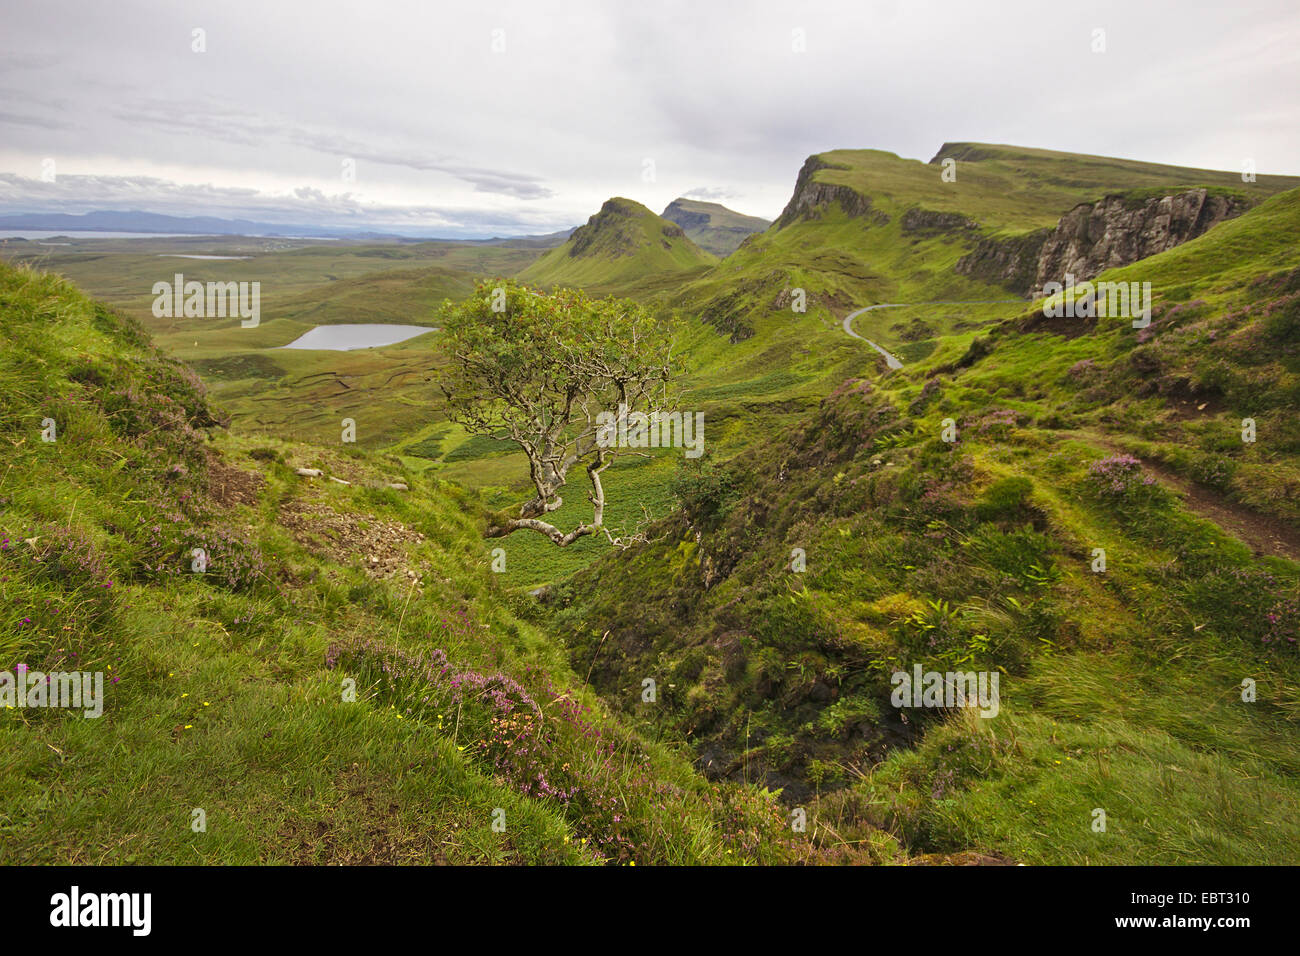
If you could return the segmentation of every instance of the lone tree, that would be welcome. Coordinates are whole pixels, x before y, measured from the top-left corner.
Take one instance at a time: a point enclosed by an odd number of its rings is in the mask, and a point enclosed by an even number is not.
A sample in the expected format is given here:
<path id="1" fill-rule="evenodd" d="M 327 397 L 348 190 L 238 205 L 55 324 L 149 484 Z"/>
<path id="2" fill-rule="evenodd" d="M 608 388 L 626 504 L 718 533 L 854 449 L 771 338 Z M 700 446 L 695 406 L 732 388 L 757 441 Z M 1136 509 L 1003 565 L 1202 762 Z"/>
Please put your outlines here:
<path id="1" fill-rule="evenodd" d="M 441 383 L 450 419 L 472 433 L 515 443 L 526 455 L 535 496 L 518 507 L 495 514 L 488 525 L 487 538 L 503 537 L 523 528 L 540 532 L 562 547 L 600 531 L 618 547 L 629 543 L 604 526 L 605 491 L 600 475 L 620 452 L 611 439 L 610 418 L 640 412 L 649 416 L 665 410 L 673 367 L 671 332 L 642 306 L 628 300 L 591 298 L 579 290 L 559 289 L 547 294 L 510 281 L 480 283 L 471 297 L 460 303 L 445 302 L 441 316 L 451 363 Z M 566 532 L 541 518 L 563 506 L 561 491 L 573 466 L 583 464 L 590 483 L 591 519 Z"/>

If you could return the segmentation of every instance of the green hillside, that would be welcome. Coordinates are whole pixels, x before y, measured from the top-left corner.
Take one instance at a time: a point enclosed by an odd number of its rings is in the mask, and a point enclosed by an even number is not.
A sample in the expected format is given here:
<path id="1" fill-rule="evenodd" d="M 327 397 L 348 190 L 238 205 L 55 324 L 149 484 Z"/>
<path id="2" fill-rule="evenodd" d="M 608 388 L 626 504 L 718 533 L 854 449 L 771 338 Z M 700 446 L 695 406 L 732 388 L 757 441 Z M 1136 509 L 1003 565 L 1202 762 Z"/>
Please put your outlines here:
<path id="1" fill-rule="evenodd" d="M 543 286 L 570 285 L 601 291 L 631 291 L 650 279 L 662 285 L 685 278 L 706 268 L 717 260 L 692 242 L 678 225 L 658 216 L 642 205 L 631 200 L 615 197 L 605 202 L 600 211 L 591 217 L 587 224 L 576 229 L 565 244 L 549 251 L 517 274 L 522 280 Z"/>
<path id="2" fill-rule="evenodd" d="M 481 276 L 512 273 L 532 262 L 542 250 L 512 245 L 438 242 L 374 245 L 318 243 L 296 248 L 286 240 L 206 237 L 204 245 L 192 239 L 77 240 L 69 249 L 37 251 L 19 243 L 12 248 L 12 260 L 61 272 L 140 322 L 164 351 L 194 366 L 215 399 L 241 426 L 299 442 L 336 441 L 341 420 L 349 416 L 358 422 L 358 442 L 370 450 L 385 449 L 429 425 L 428 396 L 432 368 L 440 361 L 434 335 L 385 348 L 342 352 L 279 349 L 316 326 L 340 323 L 392 323 L 430 326 L 442 301 L 467 295 Z M 176 271 L 201 282 L 259 282 L 261 295 L 260 324 L 247 330 L 234 318 L 154 317 L 152 284 L 171 280 Z M 370 397 L 380 390 L 391 396 L 377 415 Z M 189 254 L 243 257 L 224 260 L 179 258 Z"/>
<path id="3" fill-rule="evenodd" d="M 803 859 L 811 851 L 784 838 L 784 811 L 753 787 L 708 787 L 671 748 L 643 739 L 631 723 L 610 716 L 566 663 L 558 646 L 524 618 L 494 578 L 476 520 L 482 505 L 458 486 L 414 475 L 387 456 L 226 431 L 193 371 L 155 349 L 141 326 L 82 295 L 59 277 L 2 264 L 0 281 L 0 576 L 0 671 L 94 670 L 105 675 L 101 717 L 88 719 L 79 711 L 11 707 L 0 711 L 0 859 L 7 863 L 720 863 Z M 294 473 L 305 465 L 329 477 L 307 479 Z"/>
<path id="4" fill-rule="evenodd" d="M 719 257 L 727 257 L 750 235 L 766 230 L 772 224 L 768 220 L 735 212 L 720 204 L 683 198 L 677 198 L 666 207 L 662 216 L 682 227 L 688 237 L 703 249 Z"/>
<path id="5" fill-rule="evenodd" d="M 735 340 L 769 329 L 776 317 L 786 326 L 797 325 L 800 317 L 791 315 L 791 290 L 804 289 L 809 313 L 836 317 L 860 306 L 884 302 L 911 303 L 940 300 L 992 300 L 1009 298 L 1006 287 L 956 272 L 957 262 L 986 237 L 1009 241 L 1052 226 L 1076 204 L 1134 190 L 1177 191 L 1199 185 L 1233 193 L 1252 203 L 1300 185 L 1300 177 L 1259 176 L 1255 183 L 1243 183 L 1238 173 L 1190 169 L 1065 153 L 975 144 L 946 145 L 929 164 L 879 150 L 836 150 L 809 157 L 800 172 L 790 203 L 771 229 L 750 239 L 721 265 L 683 290 L 686 303 Z M 943 159 L 954 159 L 955 181 L 943 180 Z"/>
<path id="6" fill-rule="evenodd" d="M 1099 199 L 1106 194 L 1148 188 L 1176 189 L 1203 186 L 1233 189 L 1257 200 L 1300 185 L 1299 177 L 1259 175 L 1253 183 L 1243 183 L 1240 172 L 1206 170 L 1030 148 L 972 143 L 945 144 L 928 163 L 904 159 L 879 150 L 835 150 L 813 157 L 823 166 L 812 176 L 815 182 L 844 185 L 874 200 L 902 209 L 916 205 L 939 212 L 956 212 L 976 220 L 983 229 L 1024 229 L 1052 225 L 1076 203 Z M 955 161 L 955 182 L 943 182 L 941 175 L 946 158 Z"/>
<path id="7" fill-rule="evenodd" d="M 928 164 L 869 149 L 811 156 L 780 219 L 719 262 L 673 223 L 618 198 L 553 250 L 422 245 L 269 251 L 256 260 L 183 264 L 187 277 L 263 281 L 263 322 L 152 318 L 147 305 L 162 253 L 60 253 L 53 264 L 111 295 L 119 313 L 52 275 L 0 264 L 0 658 L 35 671 L 80 667 L 109 674 L 104 717 L 23 709 L 0 711 L 0 859 L 45 862 L 406 862 L 643 863 L 1005 861 L 1031 863 L 1290 863 L 1300 854 L 1300 650 L 1300 192 L 1295 181 L 999 146 L 949 144 Z M 679 407 L 704 413 L 705 457 L 662 448 L 607 470 L 608 527 L 641 528 L 648 539 L 623 552 L 592 536 L 561 550 L 536 533 L 484 540 L 488 513 L 520 502 L 524 456 L 448 421 L 436 383 L 446 361 L 439 332 L 361 352 L 285 352 L 276 348 L 317 324 L 368 320 L 437 326 L 437 303 L 466 296 L 476 278 L 503 275 L 637 298 L 678 327 Z M 1059 318 L 955 267 L 979 242 L 1040 233 L 1078 203 L 1118 194 L 1138 200 L 1195 186 L 1241 198 L 1247 211 L 1174 248 L 1098 278 L 1152 284 L 1151 325 L 1115 318 Z M 953 708 L 899 710 L 890 701 L 892 674 L 915 667 L 998 674 L 997 716 Z M 575 484 L 550 519 L 566 529 L 592 510 Z M 339 442 L 343 417 L 357 421 L 356 444 Z M 793 810 L 807 811 L 809 833 L 791 832 Z M 208 833 L 190 829 L 193 809 L 206 810 Z"/>
<path id="8" fill-rule="evenodd" d="M 501 506 L 515 494 L 523 472 L 523 458 L 484 440 L 475 441 L 444 421 L 435 384 L 442 358 L 436 334 L 382 349 L 343 353 L 276 350 L 317 323 L 370 320 L 430 324 L 440 299 L 463 296 L 478 277 L 548 271 L 565 283 L 640 297 L 684 321 L 684 404 L 707 415 L 710 448 L 725 457 L 747 447 L 756 435 L 789 426 L 874 354 L 867 344 L 844 335 L 840 322 L 850 311 L 872 302 L 989 301 L 993 304 L 922 305 L 869 313 L 854 320 L 856 330 L 909 361 L 931 353 L 944 334 L 968 335 L 1003 318 L 1007 289 L 955 273 L 954 266 L 987 230 L 966 225 L 979 213 L 995 225 L 1053 223 L 1063 209 L 1131 182 L 1224 183 L 1235 175 L 1068 154 L 979 146 L 999 158 L 981 158 L 962 145 L 944 148 L 960 158 L 956 183 L 942 183 L 939 167 L 872 150 L 837 151 L 810 158 L 795 194 L 843 179 L 856 185 L 755 236 L 724 262 L 682 270 L 662 242 L 682 251 L 689 247 L 659 235 L 667 224 L 631 202 L 613 203 L 623 213 L 596 216 L 583 234 L 530 267 L 538 252 L 452 243 L 291 250 L 267 254 L 253 240 L 231 240 L 211 249 L 187 243 L 187 251 L 256 255 L 253 261 L 200 263 L 142 255 L 56 253 L 50 263 L 111 297 L 158 331 L 160 345 L 193 364 L 240 426 L 303 442 L 335 441 L 343 417 L 358 421 L 358 444 L 369 451 L 393 450 L 414 470 L 433 468 L 446 477 L 484 490 Z M 263 279 L 263 327 L 250 331 L 214 320 L 157 320 L 148 314 L 150 283 L 178 263 L 199 279 Z M 587 542 L 564 554 L 511 539 L 502 547 L 527 559 L 509 563 L 511 584 L 533 586 L 558 579 L 588 562 L 598 549 Z M 668 470 L 656 461 L 611 488 L 611 509 L 622 518 L 636 516 L 644 503 L 655 517 L 666 514 Z M 1265 195 L 1283 179 L 1261 175 L 1259 184 L 1238 186 Z M 806 292 L 806 312 L 792 310 L 794 289 Z M 1024 216 L 1036 201 L 1050 210 Z M 970 206 L 965 216 L 944 203 Z M 581 239 L 582 255 L 567 255 Z"/>
<path id="9" fill-rule="evenodd" d="M 1294 730 L 1300 711 L 1300 430 L 1300 195 L 1292 189 L 1189 243 L 1102 278 L 1152 281 L 1158 296 L 1150 328 L 1134 329 L 1128 319 L 1044 319 L 1041 309 L 1008 307 L 989 331 L 939 336 L 928 354 L 891 373 L 878 358 L 863 362 L 785 437 L 763 440 L 733 461 L 683 467 L 674 487 L 680 507 L 641 548 L 599 560 L 554 596 L 555 619 L 583 660 L 596 640 L 604 646 L 592 683 L 617 702 L 625 673 L 669 674 L 677 692 L 660 715 L 663 736 L 688 738 L 715 779 L 758 779 L 813 807 L 846 840 L 887 829 L 915 853 L 965 850 L 1032 863 L 1290 863 L 1300 851 L 1300 750 Z M 901 712 L 890 705 L 890 674 L 918 664 L 926 670 L 981 670 L 1001 673 L 1001 710 L 989 720 L 969 710 Z M 1242 441 L 1243 418 L 1255 420 L 1258 438 Z M 1091 827 L 1099 808 L 1108 816 L 1104 835 Z M 794 549 L 801 549 L 807 570 L 793 570 Z"/>

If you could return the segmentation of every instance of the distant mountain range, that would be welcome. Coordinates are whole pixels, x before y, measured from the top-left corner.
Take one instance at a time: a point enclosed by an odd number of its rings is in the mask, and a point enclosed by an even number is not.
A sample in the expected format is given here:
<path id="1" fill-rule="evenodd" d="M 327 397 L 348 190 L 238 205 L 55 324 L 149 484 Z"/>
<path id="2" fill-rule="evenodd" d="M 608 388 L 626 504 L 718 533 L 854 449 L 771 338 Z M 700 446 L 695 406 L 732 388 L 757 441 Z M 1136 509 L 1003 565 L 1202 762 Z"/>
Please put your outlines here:
<path id="1" fill-rule="evenodd" d="M 433 235 L 415 236 L 404 233 L 377 231 L 372 227 L 351 229 L 344 227 L 260 222 L 242 219 L 228 219 L 206 216 L 181 217 L 135 210 L 128 211 L 103 210 L 80 214 L 48 213 L 30 213 L 0 216 L 0 235 L 6 230 L 27 231 L 86 231 L 160 233 L 286 237 L 365 239 L 394 239 L 408 241 L 446 238 Z M 568 238 L 572 228 L 539 236 L 512 237 L 519 240 L 552 240 L 549 244 L 557 244 Z M 489 238 L 461 240 L 462 241 L 497 241 Z"/>
<path id="2" fill-rule="evenodd" d="M 52 213 L 31 213 L 0 215 L 0 237 L 8 230 L 16 231 L 166 233 L 186 235 L 213 235 L 390 240 L 410 242 L 429 240 L 497 243 L 506 241 L 548 247 L 562 244 L 574 232 L 572 228 L 543 235 L 468 238 L 440 236 L 434 234 L 414 235 L 404 229 L 400 232 L 371 227 L 354 228 L 293 223 L 273 223 L 242 219 L 229 219 L 210 216 L 176 216 L 136 210 L 98 210 L 82 214 Z M 737 213 L 719 204 L 678 198 L 665 209 L 664 218 L 677 224 L 697 246 L 722 258 L 733 252 L 748 235 L 765 230 L 771 224 L 766 220 Z"/>

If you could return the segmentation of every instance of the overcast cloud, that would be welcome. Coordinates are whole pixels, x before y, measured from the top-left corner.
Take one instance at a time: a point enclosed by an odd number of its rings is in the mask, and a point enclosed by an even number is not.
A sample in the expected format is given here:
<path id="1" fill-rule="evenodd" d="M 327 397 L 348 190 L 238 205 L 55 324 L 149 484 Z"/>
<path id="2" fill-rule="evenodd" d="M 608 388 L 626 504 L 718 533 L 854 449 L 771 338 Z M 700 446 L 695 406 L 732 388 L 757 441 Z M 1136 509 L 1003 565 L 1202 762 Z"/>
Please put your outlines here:
<path id="1" fill-rule="evenodd" d="M 927 161 L 945 141 L 997 142 L 1235 170 L 1249 157 L 1261 173 L 1300 174 L 1300 9 L 1294 0 L 1107 2 L 845 0 L 841 2 L 471 2 L 251 0 L 188 3 L 140 0 L 0 1 L 0 212 L 79 212 L 104 208 L 332 225 L 391 224 L 439 235 L 544 233 L 581 223 L 611 195 L 629 196 L 659 211 L 677 195 L 716 199 L 744 213 L 775 218 L 806 155 L 833 148 L 879 148 Z M 1105 53 L 1092 52 L 1095 28 L 1105 30 Z M 55 182 L 41 181 L 45 159 L 54 159 Z M 206 52 L 193 52 L 195 29 L 204 30 Z"/>

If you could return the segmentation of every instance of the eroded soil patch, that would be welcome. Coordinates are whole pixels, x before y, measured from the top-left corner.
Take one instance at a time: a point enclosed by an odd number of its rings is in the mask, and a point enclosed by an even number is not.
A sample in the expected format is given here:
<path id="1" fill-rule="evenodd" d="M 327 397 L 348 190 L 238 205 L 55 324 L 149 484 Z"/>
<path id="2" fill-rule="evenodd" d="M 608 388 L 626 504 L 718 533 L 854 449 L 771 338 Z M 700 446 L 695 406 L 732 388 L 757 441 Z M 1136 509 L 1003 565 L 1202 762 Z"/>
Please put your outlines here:
<path id="1" fill-rule="evenodd" d="M 208 474 L 209 492 L 215 504 L 226 508 L 238 505 L 255 506 L 265 481 L 262 475 L 256 472 L 248 471 L 228 464 L 216 454 L 210 452 L 208 458 Z"/>
<path id="2" fill-rule="evenodd" d="M 345 563 L 347 558 L 364 568 L 367 574 L 379 578 L 401 576 L 418 584 L 421 577 L 407 551 L 407 547 L 423 541 L 425 535 L 408 528 L 399 522 L 380 519 L 373 516 L 337 512 L 324 503 L 296 500 L 285 504 L 278 519 L 299 544 L 317 554 Z"/>

